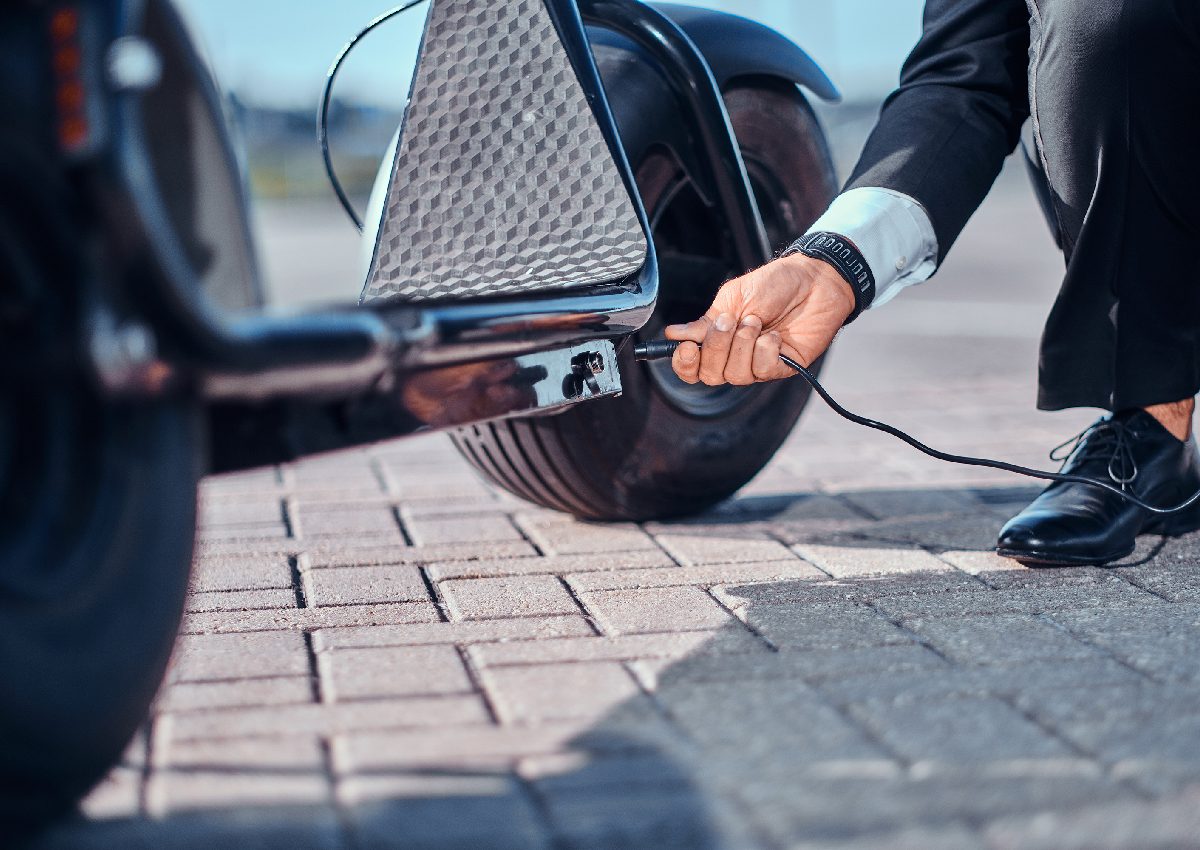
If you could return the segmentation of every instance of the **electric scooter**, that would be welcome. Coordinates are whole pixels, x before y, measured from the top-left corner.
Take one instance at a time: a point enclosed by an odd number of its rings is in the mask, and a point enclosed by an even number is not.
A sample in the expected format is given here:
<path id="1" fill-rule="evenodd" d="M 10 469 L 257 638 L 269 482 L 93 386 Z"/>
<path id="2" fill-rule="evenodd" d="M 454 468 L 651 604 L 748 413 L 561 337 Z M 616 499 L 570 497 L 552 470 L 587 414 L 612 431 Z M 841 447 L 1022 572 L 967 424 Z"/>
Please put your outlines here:
<path id="1" fill-rule="evenodd" d="M 803 91 L 836 101 L 836 87 L 802 50 L 772 30 L 738 17 L 678 5 L 619 0 L 433 0 L 403 128 L 384 168 L 365 227 L 373 256 L 359 305 L 286 316 L 265 310 L 240 169 L 213 82 L 169 0 L 16 0 L 0 14 L 0 382 L 0 835 L 46 823 L 71 808 L 117 761 L 160 685 L 180 619 L 193 549 L 197 483 L 202 475 L 253 468 L 427 431 L 447 431 L 470 463 L 495 484 L 537 504 L 596 520 L 641 520 L 697 512 L 730 496 L 762 468 L 790 432 L 811 394 L 800 380 L 746 388 L 686 386 L 665 362 L 635 363 L 632 347 L 704 312 L 722 282 L 764 262 L 804 231 L 831 200 L 836 185 L 827 143 Z"/>

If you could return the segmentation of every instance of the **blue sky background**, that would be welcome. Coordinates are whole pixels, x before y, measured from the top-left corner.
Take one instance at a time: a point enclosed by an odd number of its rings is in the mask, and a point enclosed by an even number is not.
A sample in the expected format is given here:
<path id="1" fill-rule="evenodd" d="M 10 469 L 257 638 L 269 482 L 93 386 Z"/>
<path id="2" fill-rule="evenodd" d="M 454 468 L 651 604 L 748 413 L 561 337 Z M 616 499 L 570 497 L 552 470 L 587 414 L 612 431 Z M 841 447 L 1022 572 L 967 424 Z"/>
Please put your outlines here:
<path id="1" fill-rule="evenodd" d="M 396 4 L 385 0 L 177 0 L 194 25 L 223 85 L 256 102 L 308 108 L 317 100 L 327 68 L 342 45 L 369 20 Z M 800 44 L 821 64 L 851 99 L 876 99 L 895 84 L 899 66 L 920 32 L 921 0 L 694 0 L 694 5 L 726 10 L 771 24 Z M 421 30 L 424 6 L 418 8 L 379 32 L 357 52 L 344 73 L 341 93 L 387 106 L 399 106 L 405 98 Z"/>

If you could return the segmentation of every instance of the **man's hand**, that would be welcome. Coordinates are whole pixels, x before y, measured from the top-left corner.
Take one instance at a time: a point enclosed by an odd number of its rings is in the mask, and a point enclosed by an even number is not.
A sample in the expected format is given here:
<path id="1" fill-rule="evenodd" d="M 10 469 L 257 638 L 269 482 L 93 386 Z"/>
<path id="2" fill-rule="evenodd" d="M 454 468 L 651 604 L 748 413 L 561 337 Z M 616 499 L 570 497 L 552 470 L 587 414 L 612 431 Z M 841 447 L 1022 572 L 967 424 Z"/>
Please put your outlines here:
<path id="1" fill-rule="evenodd" d="M 710 310 L 698 321 L 666 328 L 666 338 L 683 342 L 673 357 L 673 369 L 684 382 L 715 386 L 727 383 L 740 386 L 792 377 L 795 373 L 778 360 L 781 352 L 808 367 L 825 352 L 856 306 L 852 288 L 831 265 L 804 255 L 796 255 L 775 261 L 723 286 Z"/>

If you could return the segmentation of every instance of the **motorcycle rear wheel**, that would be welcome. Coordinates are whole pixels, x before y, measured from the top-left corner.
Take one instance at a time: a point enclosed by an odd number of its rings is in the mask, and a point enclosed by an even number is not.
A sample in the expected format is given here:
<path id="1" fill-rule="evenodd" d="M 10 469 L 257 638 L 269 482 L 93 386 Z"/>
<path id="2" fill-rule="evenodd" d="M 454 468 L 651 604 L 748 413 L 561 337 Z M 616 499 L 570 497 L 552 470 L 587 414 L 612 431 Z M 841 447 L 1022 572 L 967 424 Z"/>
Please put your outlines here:
<path id="1" fill-rule="evenodd" d="M 730 497 L 757 475 L 787 438 L 809 400 L 810 388 L 798 379 L 745 388 L 689 386 L 675 378 L 668 363 L 636 364 L 627 345 L 622 349 L 620 366 L 625 390 L 622 398 L 588 403 L 556 416 L 512 420 L 462 428 L 452 437 L 465 458 L 490 481 L 530 502 L 593 520 L 644 520 L 696 514 Z M 726 102 L 774 250 L 780 250 L 804 231 L 828 205 L 837 188 L 826 140 L 809 105 L 796 87 L 774 80 L 746 79 L 726 93 Z M 638 340 L 658 339 L 665 325 L 694 319 L 704 313 L 722 282 L 739 274 L 730 240 L 673 157 L 652 139 L 638 138 L 638 126 L 627 120 L 621 127 L 660 256 L 662 285 L 658 310 Z"/>

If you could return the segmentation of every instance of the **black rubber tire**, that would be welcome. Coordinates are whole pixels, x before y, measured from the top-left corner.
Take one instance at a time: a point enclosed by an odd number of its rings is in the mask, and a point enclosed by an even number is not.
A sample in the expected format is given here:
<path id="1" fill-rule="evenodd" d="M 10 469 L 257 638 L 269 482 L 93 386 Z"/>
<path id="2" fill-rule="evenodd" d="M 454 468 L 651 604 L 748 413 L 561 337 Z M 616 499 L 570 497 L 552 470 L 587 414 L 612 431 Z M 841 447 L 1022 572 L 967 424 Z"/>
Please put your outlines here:
<path id="1" fill-rule="evenodd" d="M 180 623 L 193 549 L 197 482 L 201 473 L 201 421 L 196 411 L 181 403 L 101 404 L 84 385 L 52 392 L 0 392 L 0 682 L 0 835 L 29 835 L 68 811 L 115 765 L 144 719 L 163 677 Z"/>
<path id="2" fill-rule="evenodd" d="M 810 388 L 799 379 L 729 391 L 716 412 L 688 402 L 687 392 L 710 392 L 702 387 L 691 390 L 657 366 L 634 363 L 627 345 L 620 362 L 625 392 L 621 398 L 587 403 L 556 416 L 504 421 L 461 429 L 452 438 L 470 463 L 497 485 L 531 502 L 593 520 L 642 520 L 692 515 L 725 500 L 751 480 L 773 456 L 797 422 L 809 398 Z M 773 79 L 744 79 L 726 94 L 726 102 L 776 250 L 804 231 L 828 205 L 836 190 L 834 171 L 825 138 L 809 106 L 797 88 Z M 670 274 L 665 262 L 659 311 L 639 338 L 656 338 L 666 323 L 692 319 L 703 313 L 721 281 L 737 275 L 728 240 L 687 182 L 674 157 L 667 156 L 648 139 L 634 138 L 639 128 L 626 121 L 622 131 L 654 229 L 655 242 L 662 257 L 678 251 L 694 254 L 704 241 L 725 267 L 706 292 L 684 291 L 690 284 Z M 679 242 L 695 241 L 682 250 Z"/>

